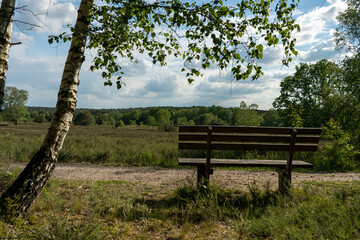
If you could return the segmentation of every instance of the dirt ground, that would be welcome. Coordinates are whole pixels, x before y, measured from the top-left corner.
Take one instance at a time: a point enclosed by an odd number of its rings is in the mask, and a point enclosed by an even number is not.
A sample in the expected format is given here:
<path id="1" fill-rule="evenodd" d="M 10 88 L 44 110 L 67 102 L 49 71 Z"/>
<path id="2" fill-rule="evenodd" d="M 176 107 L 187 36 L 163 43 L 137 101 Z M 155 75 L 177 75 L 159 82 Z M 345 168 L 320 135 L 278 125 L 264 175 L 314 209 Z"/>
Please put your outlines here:
<path id="1" fill-rule="evenodd" d="M 56 179 L 94 180 L 121 180 L 155 187 L 159 187 L 165 185 L 171 188 L 175 188 L 181 184 L 188 183 L 194 183 L 196 179 L 196 169 L 175 169 L 165 168 L 143 167 L 128 167 L 114 166 L 94 165 L 72 164 L 64 164 L 58 163 L 52 177 Z M 210 178 L 211 183 L 226 188 L 230 188 L 246 190 L 254 181 L 258 183 L 261 188 L 269 184 L 272 189 L 277 189 L 278 183 L 278 174 L 273 171 L 258 171 L 236 170 L 226 170 L 214 169 L 214 173 Z M 304 182 L 312 181 L 323 182 L 329 182 L 360 181 L 360 173 L 303 173 L 293 172 L 292 181 L 294 185 Z M 25 166 L 17 165 L 21 168 Z"/>

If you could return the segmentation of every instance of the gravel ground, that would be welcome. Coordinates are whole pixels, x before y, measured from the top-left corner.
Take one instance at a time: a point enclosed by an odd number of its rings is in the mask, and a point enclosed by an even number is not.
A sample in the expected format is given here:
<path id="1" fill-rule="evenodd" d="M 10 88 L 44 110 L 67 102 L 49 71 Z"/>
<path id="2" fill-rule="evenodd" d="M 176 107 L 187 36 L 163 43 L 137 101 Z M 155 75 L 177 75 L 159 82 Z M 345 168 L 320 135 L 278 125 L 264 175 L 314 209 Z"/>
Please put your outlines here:
<path id="1" fill-rule="evenodd" d="M 196 178 L 196 173 L 195 169 L 177 169 L 165 168 L 143 167 L 130 167 L 114 166 L 94 165 L 72 164 L 66 164 L 58 163 L 52 177 L 56 179 L 89 180 L 99 181 L 100 180 L 119 180 L 131 182 L 144 185 L 157 187 L 165 185 L 171 188 L 175 188 L 181 184 L 188 183 L 194 183 Z M 278 174 L 273 171 L 258 171 L 236 170 L 222 170 L 214 169 L 214 173 L 210 180 L 212 184 L 220 185 L 220 187 L 246 190 L 249 185 L 255 181 L 262 187 L 269 184 L 272 189 L 277 189 L 278 181 Z M 321 182 L 333 182 L 356 181 L 360 181 L 360 173 L 301 173 L 293 172 L 292 181 L 294 185 L 304 182 L 312 181 Z M 22 169 L 23 165 L 16 165 Z"/>

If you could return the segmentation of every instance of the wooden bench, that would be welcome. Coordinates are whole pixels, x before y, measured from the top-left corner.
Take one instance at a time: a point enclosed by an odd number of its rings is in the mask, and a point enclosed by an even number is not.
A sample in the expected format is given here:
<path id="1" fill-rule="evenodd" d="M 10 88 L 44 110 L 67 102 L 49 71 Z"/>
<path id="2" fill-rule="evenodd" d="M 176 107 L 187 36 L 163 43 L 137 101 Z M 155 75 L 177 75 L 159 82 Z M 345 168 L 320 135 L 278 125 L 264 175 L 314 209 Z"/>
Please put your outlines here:
<path id="1" fill-rule="evenodd" d="M 212 167 L 219 166 L 244 167 L 268 167 L 275 168 L 279 174 L 279 191 L 284 193 L 288 191 L 291 184 L 291 172 L 293 168 L 314 168 L 312 164 L 302 161 L 293 161 L 294 152 L 312 152 L 317 151 L 319 141 L 322 128 L 294 128 L 272 127 L 250 127 L 228 126 L 179 126 L 179 150 L 202 150 L 206 151 L 206 158 L 178 158 L 179 165 L 188 166 L 197 166 L 197 180 L 198 186 L 209 183 L 209 177 L 213 172 Z M 238 159 L 212 159 L 211 154 L 212 150 L 253 151 L 253 150 L 266 151 L 280 151 L 289 153 L 286 160 L 260 160 Z"/>

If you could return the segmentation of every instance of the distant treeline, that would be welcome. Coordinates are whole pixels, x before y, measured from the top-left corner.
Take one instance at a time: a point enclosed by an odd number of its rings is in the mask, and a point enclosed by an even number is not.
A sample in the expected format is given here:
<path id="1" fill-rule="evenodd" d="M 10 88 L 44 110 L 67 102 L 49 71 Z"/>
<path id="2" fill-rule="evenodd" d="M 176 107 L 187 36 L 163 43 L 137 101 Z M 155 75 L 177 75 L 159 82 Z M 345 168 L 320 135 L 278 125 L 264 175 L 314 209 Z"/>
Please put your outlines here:
<path id="1" fill-rule="evenodd" d="M 254 104 L 247 105 L 245 102 L 241 102 L 239 107 L 233 107 L 227 108 L 219 106 L 203 107 L 205 106 L 183 107 L 156 107 L 138 108 L 116 109 L 80 109 L 76 110 L 73 121 L 74 125 L 110 125 L 118 127 L 127 125 L 140 126 L 144 125 L 153 126 L 158 126 L 160 130 L 171 131 L 178 125 L 216 125 L 261 126 L 279 126 L 281 121 L 276 110 L 272 109 L 266 111 L 262 110 L 258 110 L 258 105 Z M 42 123 L 51 121 L 52 116 L 54 112 L 54 108 L 36 107 L 28 107 L 29 113 L 27 117 L 27 121 Z"/>

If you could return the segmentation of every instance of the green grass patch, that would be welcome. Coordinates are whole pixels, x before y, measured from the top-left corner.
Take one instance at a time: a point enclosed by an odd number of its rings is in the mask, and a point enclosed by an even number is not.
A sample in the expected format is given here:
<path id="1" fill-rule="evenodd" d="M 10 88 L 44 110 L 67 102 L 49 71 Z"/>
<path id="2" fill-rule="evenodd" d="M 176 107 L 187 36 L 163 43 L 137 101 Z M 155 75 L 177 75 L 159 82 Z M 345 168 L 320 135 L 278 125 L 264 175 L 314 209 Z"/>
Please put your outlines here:
<path id="1" fill-rule="evenodd" d="M 334 183 L 318 183 L 314 182 L 306 183 L 295 189 L 290 196 L 283 196 L 266 188 L 261 191 L 256 183 L 249 185 L 247 192 L 234 189 L 223 189 L 213 186 L 199 191 L 186 183 L 175 190 L 165 190 L 161 187 L 155 187 L 121 181 L 73 181 L 51 180 L 31 209 L 27 217 L 11 225 L 0 223 L 0 236 L 22 239 L 147 239 L 151 238 L 168 239 L 207 239 L 211 237 L 217 239 L 360 239 L 360 182 Z"/>

